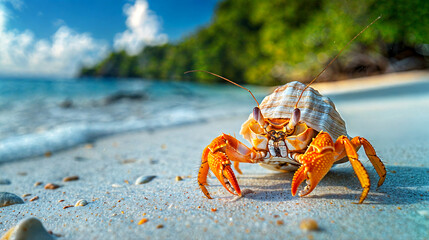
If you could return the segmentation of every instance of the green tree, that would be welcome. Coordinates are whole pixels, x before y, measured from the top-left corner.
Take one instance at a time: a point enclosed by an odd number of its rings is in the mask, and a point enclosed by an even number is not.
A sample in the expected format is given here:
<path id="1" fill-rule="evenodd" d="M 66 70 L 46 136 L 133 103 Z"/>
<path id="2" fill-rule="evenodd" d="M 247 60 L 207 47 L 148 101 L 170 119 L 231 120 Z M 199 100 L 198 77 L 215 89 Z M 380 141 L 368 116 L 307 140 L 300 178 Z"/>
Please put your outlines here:
<path id="1" fill-rule="evenodd" d="M 129 56 L 123 51 L 112 53 L 104 60 L 92 67 L 83 68 L 80 73 L 84 76 L 127 77 L 189 81 L 212 82 L 221 80 L 205 73 L 182 74 L 188 70 L 197 69 L 210 71 L 222 75 L 239 83 L 247 83 L 265 85 L 274 85 L 293 80 L 308 81 L 318 73 L 338 52 L 351 39 L 364 27 L 379 15 L 383 16 L 380 20 L 357 39 L 341 56 L 325 75 L 325 79 L 334 79 L 338 77 L 333 73 L 344 71 L 356 58 L 363 56 L 370 60 L 385 59 L 392 57 L 392 46 L 396 44 L 414 49 L 429 43 L 429 17 L 429 2 L 425 0 L 373 0 L 351 1 L 283 0 L 262 1 L 258 0 L 225 0 L 219 2 L 211 24 L 200 29 L 176 44 L 167 44 L 160 46 L 149 46 L 136 56 Z M 423 52 L 423 57 L 428 56 L 429 52 Z"/>

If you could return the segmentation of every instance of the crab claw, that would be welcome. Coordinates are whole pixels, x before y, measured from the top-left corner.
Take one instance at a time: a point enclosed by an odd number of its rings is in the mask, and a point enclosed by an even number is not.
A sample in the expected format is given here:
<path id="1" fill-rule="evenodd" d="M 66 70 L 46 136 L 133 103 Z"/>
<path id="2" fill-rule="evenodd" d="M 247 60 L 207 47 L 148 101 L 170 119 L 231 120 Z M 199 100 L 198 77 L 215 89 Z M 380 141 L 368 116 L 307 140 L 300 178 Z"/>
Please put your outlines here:
<path id="1" fill-rule="evenodd" d="M 295 196 L 297 192 L 299 186 L 306 180 L 306 185 L 303 190 L 299 191 L 299 196 L 305 196 L 312 192 L 317 185 L 329 171 L 333 164 L 328 162 L 317 162 L 314 164 L 311 163 L 302 165 L 295 173 L 293 178 L 291 191 L 293 196 Z M 326 157 L 325 155 L 321 157 Z"/>
<path id="2" fill-rule="evenodd" d="M 241 191 L 233 171 L 229 163 L 228 165 L 224 165 L 217 171 L 213 171 L 218 179 L 225 188 L 232 194 L 241 196 Z"/>
<path id="3" fill-rule="evenodd" d="M 325 132 L 320 132 L 312 142 L 306 153 L 301 156 L 300 161 L 302 165 L 295 173 L 293 178 L 291 191 L 293 196 L 295 196 L 298 188 L 301 183 L 305 180 L 307 184 L 304 189 L 300 191 L 299 196 L 304 196 L 312 192 L 317 185 L 329 171 L 335 161 L 334 154 L 335 148 L 334 150 L 333 142 L 330 136 Z"/>
<path id="4" fill-rule="evenodd" d="M 303 166 L 301 166 L 295 173 L 293 178 L 291 191 L 293 196 L 295 196 L 297 192 L 298 188 L 301 184 L 306 178 L 306 174 L 305 167 Z"/>
<path id="5" fill-rule="evenodd" d="M 228 158 L 225 153 L 220 151 L 214 152 L 208 152 L 207 157 L 209 167 L 214 174 L 223 186 L 232 194 L 241 196 L 241 191 L 233 171 L 231 167 L 231 162 Z M 204 188 L 203 191 L 204 193 Z"/>

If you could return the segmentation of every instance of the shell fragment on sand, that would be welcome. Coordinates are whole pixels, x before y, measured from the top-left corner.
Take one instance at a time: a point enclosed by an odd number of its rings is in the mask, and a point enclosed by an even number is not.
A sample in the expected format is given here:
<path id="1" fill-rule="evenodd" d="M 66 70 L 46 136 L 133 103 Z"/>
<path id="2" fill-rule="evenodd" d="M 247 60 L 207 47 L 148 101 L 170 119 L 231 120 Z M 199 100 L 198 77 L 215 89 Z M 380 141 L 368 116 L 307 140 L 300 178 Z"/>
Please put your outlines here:
<path id="1" fill-rule="evenodd" d="M 50 234 L 48 233 L 40 221 L 36 218 L 28 218 L 21 221 L 15 226 L 13 227 L 0 238 L 0 239 L 5 240 L 27 240 L 31 239 L 46 240 L 52 240 L 55 238 Z"/>
<path id="2" fill-rule="evenodd" d="M 56 184 L 50 183 L 49 183 L 45 185 L 44 188 L 45 189 L 49 190 L 53 190 L 59 188 L 60 186 Z"/>
<path id="3" fill-rule="evenodd" d="M 0 192 L 0 207 L 4 207 L 16 204 L 23 204 L 24 202 L 20 197 L 12 193 L 4 192 Z"/>
<path id="4" fill-rule="evenodd" d="M 140 176 L 140 177 L 136 179 L 135 184 L 136 185 L 144 184 L 148 183 L 154 179 L 155 178 L 157 177 L 153 175 L 150 176 Z"/>
<path id="5" fill-rule="evenodd" d="M 316 220 L 309 218 L 310 219 L 305 219 L 300 222 L 300 228 L 305 231 L 315 231 L 319 230 L 318 224 Z"/>
<path id="6" fill-rule="evenodd" d="M 86 206 L 88 203 L 86 200 L 82 199 L 80 200 L 78 200 L 75 205 L 75 207 L 82 206 Z"/>
<path id="7" fill-rule="evenodd" d="M 79 180 L 79 176 L 70 176 L 63 178 L 63 182 L 66 182 Z"/>

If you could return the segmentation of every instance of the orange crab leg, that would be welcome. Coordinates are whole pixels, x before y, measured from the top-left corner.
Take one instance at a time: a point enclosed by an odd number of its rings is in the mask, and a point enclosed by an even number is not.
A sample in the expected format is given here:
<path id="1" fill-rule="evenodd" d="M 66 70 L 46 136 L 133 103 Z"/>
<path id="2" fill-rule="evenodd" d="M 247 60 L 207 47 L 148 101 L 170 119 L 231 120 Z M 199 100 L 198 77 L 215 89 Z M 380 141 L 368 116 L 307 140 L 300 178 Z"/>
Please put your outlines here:
<path id="1" fill-rule="evenodd" d="M 371 144 L 370 145 L 369 141 L 364 138 L 360 137 L 356 137 L 351 140 L 354 146 L 355 145 L 362 145 L 368 158 L 372 164 L 380 178 L 378 182 L 377 187 L 379 187 L 383 184 L 386 177 L 386 170 L 384 164 L 376 154 L 375 150 Z"/>
<path id="2" fill-rule="evenodd" d="M 381 160 L 376 154 L 375 150 L 368 140 L 362 137 L 357 136 L 350 140 L 351 143 L 356 152 L 360 149 L 361 146 L 363 146 L 366 154 L 368 158 L 372 164 L 380 178 L 378 182 L 377 187 L 379 187 L 384 183 L 386 176 L 386 171 L 385 166 Z M 338 161 L 347 155 L 344 146 L 341 141 L 337 141 L 335 144 L 335 149 L 338 154 L 336 158 Z"/>
<path id="3" fill-rule="evenodd" d="M 344 136 L 340 136 L 337 140 L 340 144 L 344 145 L 347 155 L 354 170 L 360 182 L 363 189 L 363 191 L 359 200 L 358 204 L 361 204 L 365 199 L 370 189 L 370 181 L 369 176 L 367 172 L 362 163 L 358 160 L 358 156 L 356 151 L 355 148 L 352 143 L 348 138 Z"/>
<path id="4" fill-rule="evenodd" d="M 225 152 L 228 156 L 228 158 L 235 162 L 256 163 L 261 161 L 265 156 L 265 152 L 263 151 L 257 151 L 248 147 L 233 137 L 227 134 L 222 134 L 224 135 L 221 135 L 225 140 L 227 144 L 225 146 Z"/>
<path id="5" fill-rule="evenodd" d="M 208 185 L 207 181 L 207 177 L 209 169 L 208 158 L 208 154 L 210 153 L 210 149 L 207 147 L 206 147 L 203 152 L 202 157 L 202 162 L 199 170 L 198 177 L 198 183 L 202 191 L 205 195 L 207 198 L 212 199 L 206 187 L 204 187 Z"/>
<path id="6" fill-rule="evenodd" d="M 243 173 L 239 167 L 239 162 L 234 162 L 233 166 L 236 171 L 240 174 L 244 174 Z"/>
<path id="7" fill-rule="evenodd" d="M 240 168 L 239 167 L 239 163 L 242 162 L 251 163 L 255 163 L 257 162 L 265 156 L 265 152 L 259 152 L 253 149 L 248 148 L 248 147 L 236 139 L 229 135 L 225 134 L 223 134 L 223 136 L 227 142 L 226 148 L 225 151 L 229 158 L 230 159 L 235 162 L 234 163 L 234 168 L 239 174 L 243 174 Z"/>

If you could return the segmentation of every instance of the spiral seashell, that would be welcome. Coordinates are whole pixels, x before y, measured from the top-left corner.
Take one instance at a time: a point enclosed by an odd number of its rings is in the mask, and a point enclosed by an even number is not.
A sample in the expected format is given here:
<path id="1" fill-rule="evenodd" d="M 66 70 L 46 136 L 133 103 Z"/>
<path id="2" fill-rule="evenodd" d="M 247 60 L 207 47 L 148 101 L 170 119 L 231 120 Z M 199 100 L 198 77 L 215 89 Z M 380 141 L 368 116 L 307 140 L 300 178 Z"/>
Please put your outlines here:
<path id="1" fill-rule="evenodd" d="M 333 102 L 327 97 L 322 96 L 318 91 L 310 87 L 305 90 L 298 104 L 301 114 L 300 121 L 305 123 L 310 127 L 318 131 L 322 130 L 328 133 L 332 137 L 334 141 L 340 136 L 343 135 L 347 136 L 347 132 L 345 122 L 337 111 Z M 296 81 L 294 81 L 279 87 L 272 93 L 264 98 L 260 105 L 260 109 L 264 118 L 290 118 L 291 116 L 299 96 L 306 85 Z"/>

